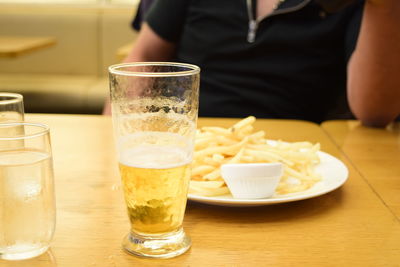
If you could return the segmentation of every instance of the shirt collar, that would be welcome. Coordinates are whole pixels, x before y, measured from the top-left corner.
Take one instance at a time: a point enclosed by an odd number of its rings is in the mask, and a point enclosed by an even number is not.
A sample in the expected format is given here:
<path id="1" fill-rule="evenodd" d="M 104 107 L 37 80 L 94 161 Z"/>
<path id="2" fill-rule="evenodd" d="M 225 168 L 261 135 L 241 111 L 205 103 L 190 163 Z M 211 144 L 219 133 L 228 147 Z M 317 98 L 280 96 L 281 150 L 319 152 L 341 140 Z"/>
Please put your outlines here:
<path id="1" fill-rule="evenodd" d="M 301 9 L 308 5 L 312 0 L 284 0 L 286 1 L 282 2 L 274 12 L 273 14 L 280 14 L 293 12 Z"/>

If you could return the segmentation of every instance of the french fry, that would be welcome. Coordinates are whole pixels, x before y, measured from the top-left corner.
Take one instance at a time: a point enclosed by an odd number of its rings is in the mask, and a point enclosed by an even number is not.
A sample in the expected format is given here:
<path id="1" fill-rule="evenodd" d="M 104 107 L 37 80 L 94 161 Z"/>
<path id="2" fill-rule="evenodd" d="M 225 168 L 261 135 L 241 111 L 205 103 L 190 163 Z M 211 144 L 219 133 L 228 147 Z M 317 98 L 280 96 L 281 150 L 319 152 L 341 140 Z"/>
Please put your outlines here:
<path id="1" fill-rule="evenodd" d="M 240 121 L 235 124 L 230 128 L 232 132 L 238 131 L 248 125 L 250 125 L 254 123 L 256 119 L 254 116 L 250 116 Z"/>
<path id="2" fill-rule="evenodd" d="M 194 168 L 192 168 L 192 176 L 203 176 L 215 170 L 215 168 L 214 166 L 206 165 L 201 165 Z"/>
<path id="3" fill-rule="evenodd" d="M 270 144 L 265 137 L 265 132 L 261 131 L 253 132 L 253 123 L 257 120 L 252 115 L 235 123 L 231 128 L 213 127 L 204 127 L 197 131 L 196 135 L 194 159 L 192 166 L 192 174 L 189 193 L 204 196 L 214 196 L 228 194 L 229 190 L 221 176 L 220 168 L 222 164 L 231 163 L 249 163 L 272 162 L 280 162 L 284 164 L 284 173 L 276 190 L 277 194 L 286 194 L 304 191 L 308 189 L 321 180 L 321 177 L 315 173 L 314 169 L 315 165 L 319 163 L 319 158 L 317 153 L 320 149 L 320 145 L 307 142 L 299 142 L 289 143 L 281 141 Z"/>
<path id="4" fill-rule="evenodd" d="M 203 177 L 204 179 L 208 181 L 213 180 L 218 180 L 221 176 L 221 172 L 219 168 L 218 168 L 214 170 Z"/>
<path id="5" fill-rule="evenodd" d="M 223 161 L 225 157 L 223 155 L 219 154 L 213 154 L 212 159 L 216 162 L 222 163 L 222 161 Z"/>
<path id="6" fill-rule="evenodd" d="M 201 159 L 201 161 L 205 164 L 207 164 L 215 167 L 218 168 L 223 164 L 223 160 L 215 160 L 214 155 L 210 156 L 208 156 Z"/>
<path id="7" fill-rule="evenodd" d="M 212 146 L 196 152 L 195 153 L 194 155 L 195 159 L 203 157 L 214 154 L 224 154 L 233 156 L 234 155 L 238 152 L 239 152 L 240 148 L 247 142 L 247 138 L 244 138 L 243 140 L 238 143 L 228 146 Z"/>
<path id="8" fill-rule="evenodd" d="M 229 190 L 225 184 L 224 186 L 224 182 L 218 181 L 204 181 L 200 182 L 196 181 L 191 181 L 189 191 L 189 193 L 195 194 L 203 196 L 214 196 L 221 195 L 229 193 Z"/>
<path id="9" fill-rule="evenodd" d="M 229 136 L 231 135 L 231 131 L 228 130 L 230 129 L 227 129 L 219 127 L 203 127 L 202 129 L 203 131 L 219 135 Z"/>

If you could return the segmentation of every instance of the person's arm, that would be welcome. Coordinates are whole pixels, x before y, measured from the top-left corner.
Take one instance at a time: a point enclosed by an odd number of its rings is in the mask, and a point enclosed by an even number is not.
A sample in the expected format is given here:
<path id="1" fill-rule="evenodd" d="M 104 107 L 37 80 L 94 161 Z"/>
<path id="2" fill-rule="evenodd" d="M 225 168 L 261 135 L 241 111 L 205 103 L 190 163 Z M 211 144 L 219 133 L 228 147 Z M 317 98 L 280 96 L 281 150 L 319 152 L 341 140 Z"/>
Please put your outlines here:
<path id="1" fill-rule="evenodd" d="M 163 39 L 159 36 L 149 27 L 147 23 L 143 23 L 142 27 L 135 43 L 129 55 L 125 58 L 123 62 L 137 62 L 160 61 L 170 61 L 174 57 L 175 53 L 176 46 L 174 43 L 167 41 Z M 108 97 L 104 105 L 103 114 L 106 115 L 110 115 L 111 113 L 110 101 Z"/>
<path id="2" fill-rule="evenodd" d="M 124 60 L 124 62 L 135 62 L 158 61 L 169 61 L 173 58 L 175 54 L 176 44 L 163 39 L 158 35 L 149 27 L 147 23 L 144 23 L 138 36 L 133 48 L 129 54 Z"/>
<path id="3" fill-rule="evenodd" d="M 348 70 L 348 97 L 350 106 L 354 114 L 364 125 L 376 127 L 384 127 L 400 115 L 400 0 L 367 0 L 365 5 L 359 37 L 356 48 L 349 63 Z"/>

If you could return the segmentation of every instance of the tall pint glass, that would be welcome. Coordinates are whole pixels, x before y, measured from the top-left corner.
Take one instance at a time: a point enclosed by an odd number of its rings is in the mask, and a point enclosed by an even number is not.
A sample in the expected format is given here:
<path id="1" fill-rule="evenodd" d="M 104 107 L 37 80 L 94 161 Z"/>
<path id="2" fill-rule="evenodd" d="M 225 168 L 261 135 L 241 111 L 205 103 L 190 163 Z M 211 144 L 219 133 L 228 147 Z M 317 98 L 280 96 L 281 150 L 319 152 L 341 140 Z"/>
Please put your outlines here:
<path id="1" fill-rule="evenodd" d="M 45 125 L 41 124 L 22 122 L 12 122 L 10 123 L 0 123 L 0 259 L 13 260 L 20 260 L 35 257 L 45 252 L 48 248 L 52 239 L 55 227 L 55 203 L 52 158 L 50 142 L 49 128 Z M 5 128 L 11 131 L 3 131 Z M 13 131 L 14 127 L 18 131 Z"/>
<path id="2" fill-rule="evenodd" d="M 168 258 L 182 254 L 190 248 L 191 244 L 190 238 L 183 232 L 182 224 L 186 206 L 188 188 L 190 176 L 190 164 L 192 159 L 198 111 L 199 81 L 200 69 L 196 66 L 187 64 L 162 62 L 149 62 L 145 63 L 129 63 L 114 65 L 109 68 L 110 77 L 111 109 L 119 161 L 119 167 L 128 214 L 131 224 L 130 232 L 123 241 L 123 248 L 133 254 L 146 257 L 161 258 Z"/>

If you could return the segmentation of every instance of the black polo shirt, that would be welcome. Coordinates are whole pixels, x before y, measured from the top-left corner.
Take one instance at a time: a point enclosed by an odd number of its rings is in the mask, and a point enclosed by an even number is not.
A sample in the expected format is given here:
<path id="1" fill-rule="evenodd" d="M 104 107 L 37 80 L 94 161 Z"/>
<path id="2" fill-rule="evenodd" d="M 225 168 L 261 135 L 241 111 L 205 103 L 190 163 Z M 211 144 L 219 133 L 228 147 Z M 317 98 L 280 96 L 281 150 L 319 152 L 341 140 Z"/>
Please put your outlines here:
<path id="1" fill-rule="evenodd" d="M 331 14 L 326 12 L 318 5 L 312 1 L 304 0 L 285 0 L 275 12 L 259 21 L 254 41 L 249 43 L 249 14 L 247 0 L 157 0 L 147 14 L 146 21 L 153 30 L 164 39 L 177 43 L 176 61 L 195 64 L 201 67 L 200 103 L 199 116 L 222 117 L 243 117 L 251 115 L 261 118 L 281 118 L 300 119 L 318 122 L 327 119 L 337 103 L 345 95 L 346 85 L 346 66 L 355 46 L 359 30 L 363 4 L 361 0 L 336 13 Z M 252 9 L 253 14 L 255 0 Z"/>

